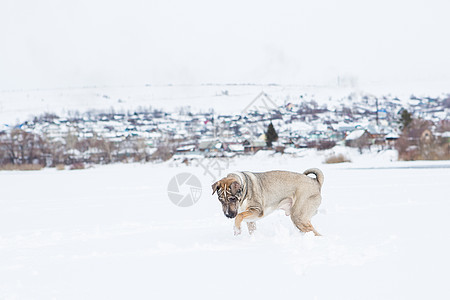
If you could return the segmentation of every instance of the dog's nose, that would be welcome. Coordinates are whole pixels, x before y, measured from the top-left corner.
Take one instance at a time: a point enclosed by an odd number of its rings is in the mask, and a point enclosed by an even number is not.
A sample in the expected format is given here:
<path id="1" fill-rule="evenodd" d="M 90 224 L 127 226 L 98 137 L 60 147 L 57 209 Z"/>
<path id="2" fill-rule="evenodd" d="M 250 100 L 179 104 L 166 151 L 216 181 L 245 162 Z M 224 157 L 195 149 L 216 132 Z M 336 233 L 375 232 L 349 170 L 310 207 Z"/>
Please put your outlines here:
<path id="1" fill-rule="evenodd" d="M 237 215 L 235 213 L 231 212 L 232 213 L 227 212 L 226 214 L 225 212 L 226 217 L 231 218 L 233 218 Z"/>

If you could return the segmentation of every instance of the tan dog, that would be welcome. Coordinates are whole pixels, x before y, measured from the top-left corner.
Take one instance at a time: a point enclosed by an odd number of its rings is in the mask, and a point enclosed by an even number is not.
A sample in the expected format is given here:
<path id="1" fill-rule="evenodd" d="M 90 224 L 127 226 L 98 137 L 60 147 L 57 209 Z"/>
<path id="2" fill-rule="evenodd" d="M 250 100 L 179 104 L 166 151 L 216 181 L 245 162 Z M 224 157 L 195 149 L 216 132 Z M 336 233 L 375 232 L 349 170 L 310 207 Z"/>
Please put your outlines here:
<path id="1" fill-rule="evenodd" d="M 324 179 L 323 173 L 318 169 L 315 168 L 306 170 L 303 174 L 285 171 L 271 171 L 262 173 L 242 172 L 229 173 L 226 177 L 216 182 L 212 185 L 213 193 L 217 192 L 220 203 L 221 202 L 224 214 L 229 218 L 235 218 L 235 235 L 240 234 L 242 221 L 246 221 L 250 235 L 256 228 L 255 221 L 269 214 L 277 209 L 284 209 L 286 216 L 291 216 L 291 219 L 298 229 L 304 232 L 312 231 L 316 235 L 320 235 L 313 227 L 310 220 L 316 214 L 321 201 L 321 189 Z M 308 174 L 315 174 L 316 178 L 307 177 Z"/>

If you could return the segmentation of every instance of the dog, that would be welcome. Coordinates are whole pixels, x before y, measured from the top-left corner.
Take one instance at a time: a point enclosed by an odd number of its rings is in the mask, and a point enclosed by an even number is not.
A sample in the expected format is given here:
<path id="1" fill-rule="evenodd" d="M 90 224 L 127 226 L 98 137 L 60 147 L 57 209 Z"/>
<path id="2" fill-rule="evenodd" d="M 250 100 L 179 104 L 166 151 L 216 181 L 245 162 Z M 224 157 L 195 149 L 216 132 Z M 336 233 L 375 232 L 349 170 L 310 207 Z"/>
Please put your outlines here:
<path id="1" fill-rule="evenodd" d="M 216 192 L 221 203 L 223 211 L 226 217 L 231 218 L 235 218 L 234 231 L 235 235 L 241 234 L 241 223 L 245 220 L 250 235 L 256 230 L 256 221 L 268 215 L 277 209 L 281 209 L 285 211 L 286 216 L 290 216 L 291 220 L 299 230 L 306 233 L 311 231 L 317 236 L 321 235 L 315 229 L 311 223 L 311 218 L 316 214 L 321 201 L 321 190 L 324 180 L 324 176 L 321 170 L 316 168 L 306 169 L 303 174 L 286 171 L 270 171 L 261 173 L 245 172 L 234 172 L 229 174 L 224 178 L 212 184 L 213 196 Z M 307 176 L 309 174 L 314 174 L 315 178 Z"/>

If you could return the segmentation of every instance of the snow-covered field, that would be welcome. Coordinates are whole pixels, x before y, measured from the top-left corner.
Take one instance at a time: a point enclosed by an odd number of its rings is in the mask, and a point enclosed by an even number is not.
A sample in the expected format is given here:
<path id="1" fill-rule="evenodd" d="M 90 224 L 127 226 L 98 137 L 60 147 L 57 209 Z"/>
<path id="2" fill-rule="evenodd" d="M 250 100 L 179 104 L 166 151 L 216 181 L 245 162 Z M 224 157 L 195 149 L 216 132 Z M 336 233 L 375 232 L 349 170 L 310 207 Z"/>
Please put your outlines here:
<path id="1" fill-rule="evenodd" d="M 262 91 L 269 93 L 277 105 L 282 105 L 285 100 L 291 101 L 298 100 L 300 94 L 309 93 L 309 95 L 323 95 L 322 99 L 328 100 L 330 95 L 339 96 L 346 96 L 350 93 L 350 89 L 323 89 L 292 86 L 270 86 L 266 85 L 244 86 L 213 85 L 209 86 L 193 85 L 170 86 L 103 87 L 20 91 L 0 91 L 0 123 L 14 124 L 29 119 L 34 115 L 46 112 L 55 113 L 64 116 L 73 111 L 85 112 L 89 110 L 97 110 L 123 112 L 134 111 L 141 108 L 163 109 L 167 111 L 174 111 L 180 108 L 189 106 L 194 111 L 208 112 L 212 108 L 221 113 L 239 113 Z M 229 95 L 223 95 L 226 91 Z"/>
<path id="2" fill-rule="evenodd" d="M 46 112 L 58 114 L 63 117 L 72 112 L 77 111 L 83 113 L 90 110 L 125 112 L 138 110 L 142 108 L 163 109 L 170 112 L 189 106 L 193 112 L 207 112 L 214 107 L 215 113 L 226 114 L 237 114 L 243 111 L 252 101 L 259 94 L 263 91 L 269 95 L 276 105 L 281 105 L 291 102 L 298 102 L 301 94 L 308 100 L 314 100 L 320 104 L 336 105 L 352 93 L 361 93 L 365 95 L 391 95 L 399 97 L 402 101 L 406 101 L 412 93 L 418 96 L 442 96 L 447 90 L 447 81 L 445 84 L 406 86 L 397 85 L 392 87 L 367 86 L 358 89 L 354 88 L 314 86 L 284 85 L 177 85 L 110 87 L 97 87 L 33 90 L 0 91 L 0 125 L 5 124 L 13 125 L 31 119 L 35 116 Z M 347 105 L 351 104 L 347 99 Z"/>
<path id="3" fill-rule="evenodd" d="M 299 233 L 283 213 L 276 212 L 259 222 L 256 234 L 250 237 L 245 229 L 241 236 L 233 236 L 232 220 L 225 218 L 216 196 L 210 196 L 213 176 L 195 164 L 188 166 L 173 163 L 114 165 L 74 171 L 57 171 L 53 169 L 28 172 L 0 172 L 0 299 L 228 299 L 232 298 L 271 299 L 403 299 L 449 299 L 448 279 L 450 244 L 447 231 L 450 226 L 450 162 L 390 162 L 389 156 L 352 158 L 353 163 L 334 165 L 321 164 L 323 157 L 309 155 L 302 157 L 272 156 L 262 152 L 252 157 L 231 160 L 226 170 L 210 169 L 214 176 L 224 176 L 227 171 L 283 169 L 302 172 L 309 167 L 320 167 L 324 172 L 323 201 L 319 213 L 311 220 L 322 237 Z M 191 207 L 178 207 L 169 200 L 167 187 L 171 178 L 182 171 L 192 173 L 202 182 L 202 192 L 199 201 Z"/>

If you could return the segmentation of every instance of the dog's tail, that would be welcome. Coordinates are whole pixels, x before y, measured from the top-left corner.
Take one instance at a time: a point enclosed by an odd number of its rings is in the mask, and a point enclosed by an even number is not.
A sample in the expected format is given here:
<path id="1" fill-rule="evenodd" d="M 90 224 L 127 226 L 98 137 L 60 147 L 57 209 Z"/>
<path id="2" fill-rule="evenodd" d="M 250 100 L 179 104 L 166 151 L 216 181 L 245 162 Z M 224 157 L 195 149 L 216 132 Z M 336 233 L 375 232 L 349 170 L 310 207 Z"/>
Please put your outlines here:
<path id="1" fill-rule="evenodd" d="M 323 184 L 324 180 L 324 176 L 321 170 L 317 168 L 310 168 L 310 169 L 305 170 L 303 174 L 307 175 L 313 173 L 311 174 L 315 174 L 317 180 L 320 186 L 320 188 Z"/>

